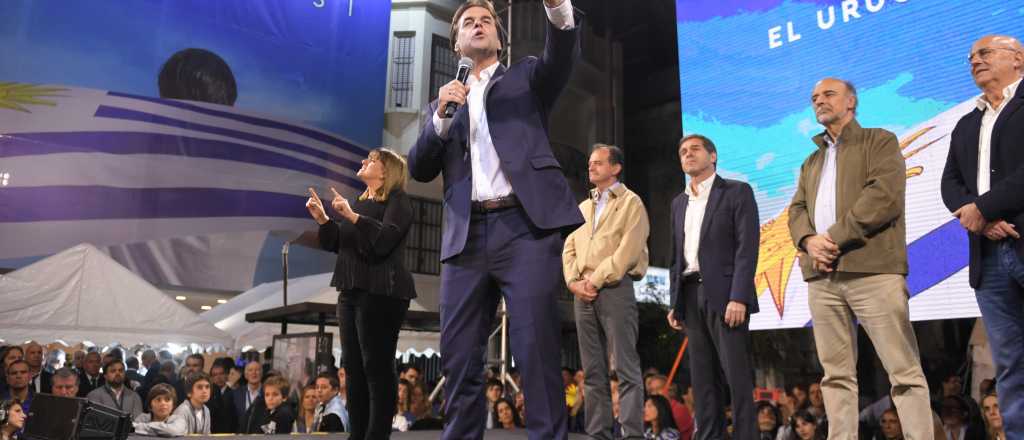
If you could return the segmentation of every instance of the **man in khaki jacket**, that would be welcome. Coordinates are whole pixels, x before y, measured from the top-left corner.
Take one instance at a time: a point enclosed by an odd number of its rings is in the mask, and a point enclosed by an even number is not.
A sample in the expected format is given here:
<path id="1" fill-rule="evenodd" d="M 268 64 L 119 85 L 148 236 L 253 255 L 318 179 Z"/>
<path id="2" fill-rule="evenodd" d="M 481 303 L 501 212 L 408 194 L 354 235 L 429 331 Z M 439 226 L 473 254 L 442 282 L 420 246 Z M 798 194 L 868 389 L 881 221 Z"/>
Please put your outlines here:
<path id="1" fill-rule="evenodd" d="M 566 239 L 562 256 L 566 284 L 575 296 L 574 310 L 582 363 L 585 376 L 584 387 L 585 431 L 592 439 L 643 438 L 643 385 L 639 358 L 636 349 L 638 330 L 638 315 L 633 283 L 644 275 L 648 266 L 647 240 L 649 233 L 648 217 L 641 199 L 618 180 L 623 168 L 624 154 L 618 147 L 597 143 L 590 157 L 589 178 L 596 187 L 590 192 L 592 197 L 579 204 L 586 222 Z M 612 428 L 614 419 L 609 384 L 609 357 L 619 379 L 620 422 L 623 432 L 613 437 Z"/>
<path id="2" fill-rule="evenodd" d="M 852 439 L 857 437 L 858 425 L 855 319 L 864 327 L 889 375 L 893 396 L 906 439 L 934 439 L 928 387 L 921 368 L 917 341 L 908 316 L 907 263 L 904 206 L 906 179 L 905 163 L 895 135 L 885 130 L 861 127 L 855 119 L 857 102 L 856 89 L 848 81 L 826 78 L 817 83 L 811 97 L 817 120 L 826 130 L 812 139 L 818 147 L 803 164 L 797 189 L 789 209 L 789 228 L 794 243 L 801 251 L 801 269 L 809 290 L 808 297 L 818 355 L 825 372 L 821 385 L 829 426 L 829 439 Z"/>

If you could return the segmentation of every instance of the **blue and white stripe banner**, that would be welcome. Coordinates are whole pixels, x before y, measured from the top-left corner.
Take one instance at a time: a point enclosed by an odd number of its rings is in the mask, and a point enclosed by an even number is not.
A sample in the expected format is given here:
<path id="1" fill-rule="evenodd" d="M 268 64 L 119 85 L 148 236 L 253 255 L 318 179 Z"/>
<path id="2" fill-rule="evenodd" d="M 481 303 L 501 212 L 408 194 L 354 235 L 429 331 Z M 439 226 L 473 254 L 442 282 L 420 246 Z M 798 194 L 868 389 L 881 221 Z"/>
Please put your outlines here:
<path id="1" fill-rule="evenodd" d="M 0 93 L 0 238 L 0 259 L 50 254 L 85 241 L 102 246 L 224 232 L 309 229 L 309 217 L 304 206 L 307 186 L 321 189 L 323 195 L 330 186 L 349 196 L 362 189 L 354 174 L 368 149 L 326 131 L 220 105 L 160 99 L 84 88 L 0 83 L 0 90 L 15 90 L 19 93 Z"/>

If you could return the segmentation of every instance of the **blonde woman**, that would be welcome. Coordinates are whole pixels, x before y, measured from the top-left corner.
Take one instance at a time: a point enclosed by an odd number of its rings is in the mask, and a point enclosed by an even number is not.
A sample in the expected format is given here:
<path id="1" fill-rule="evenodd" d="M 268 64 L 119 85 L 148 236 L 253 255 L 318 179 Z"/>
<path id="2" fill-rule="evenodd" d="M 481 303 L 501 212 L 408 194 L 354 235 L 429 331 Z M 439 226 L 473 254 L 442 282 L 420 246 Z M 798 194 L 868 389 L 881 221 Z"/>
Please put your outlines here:
<path id="1" fill-rule="evenodd" d="M 366 190 L 355 201 L 350 201 L 332 188 L 332 207 L 338 218 L 334 221 L 328 216 L 320 198 L 311 187 L 306 207 L 319 225 L 319 239 L 322 249 L 338 253 L 338 257 L 331 285 L 338 290 L 338 313 L 346 374 L 347 403 L 350 419 L 350 439 L 389 439 L 396 402 L 397 390 L 394 358 L 399 330 L 409 306 L 409 300 L 416 297 L 411 273 L 404 267 L 403 260 L 407 233 L 412 223 L 412 206 L 404 190 L 407 179 L 406 161 L 400 155 L 388 149 L 380 148 L 369 153 L 357 175 L 366 185 Z"/>

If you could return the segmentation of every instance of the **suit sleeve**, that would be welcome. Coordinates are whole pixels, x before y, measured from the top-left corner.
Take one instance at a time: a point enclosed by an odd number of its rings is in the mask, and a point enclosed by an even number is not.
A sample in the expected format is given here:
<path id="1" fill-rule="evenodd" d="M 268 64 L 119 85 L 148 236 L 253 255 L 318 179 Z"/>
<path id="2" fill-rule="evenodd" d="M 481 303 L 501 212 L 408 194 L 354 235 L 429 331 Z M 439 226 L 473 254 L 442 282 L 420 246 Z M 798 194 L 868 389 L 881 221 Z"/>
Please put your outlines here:
<path id="1" fill-rule="evenodd" d="M 591 276 L 589 281 L 599 290 L 606 285 L 621 281 L 628 271 L 635 267 L 643 255 L 646 248 L 650 227 L 648 217 L 644 206 L 639 197 L 631 196 L 626 208 L 629 215 L 623 233 L 622 239 L 613 253 L 598 264 Z"/>
<path id="2" fill-rule="evenodd" d="M 413 179 L 422 182 L 430 182 L 440 174 L 443 167 L 443 154 L 447 142 L 438 135 L 438 131 L 434 124 L 434 116 L 439 102 L 435 101 L 429 104 L 422 129 L 415 143 L 408 153 L 408 164 L 410 175 Z"/>
<path id="3" fill-rule="evenodd" d="M 576 250 L 575 243 L 576 231 L 573 231 L 566 239 L 564 244 L 562 253 L 563 273 L 566 287 L 581 276 L 576 269 Z M 579 227 L 584 227 L 584 225 Z"/>
<path id="4" fill-rule="evenodd" d="M 681 220 L 676 218 L 678 209 L 679 197 L 673 200 L 670 212 L 670 237 L 671 241 L 670 250 L 670 272 L 669 287 L 670 305 L 672 309 L 676 309 L 676 305 L 679 300 L 678 297 L 680 291 L 679 280 L 679 275 L 682 271 L 681 266 L 682 262 L 679 256 L 682 250 L 677 248 L 677 244 L 676 233 L 677 225 Z M 678 319 L 683 318 L 679 315 Z"/>
<path id="5" fill-rule="evenodd" d="M 394 193 L 388 200 L 382 221 L 361 215 L 353 227 L 358 231 L 359 246 L 363 254 L 384 258 L 391 254 L 406 235 L 412 223 L 412 208 L 410 200 L 404 192 Z"/>
<path id="6" fill-rule="evenodd" d="M 801 245 L 803 240 L 809 237 L 817 234 L 812 224 L 807 205 L 807 193 L 804 189 L 808 183 L 804 181 L 811 158 L 809 157 L 803 164 L 801 168 L 800 177 L 795 192 L 788 210 L 788 226 L 794 246 L 802 251 L 806 251 Z"/>
<path id="7" fill-rule="evenodd" d="M 737 246 L 734 258 L 734 270 L 730 292 L 730 300 L 741 302 L 749 306 L 756 303 L 756 290 L 754 281 L 759 250 L 760 240 L 760 231 L 758 211 L 755 198 L 751 187 L 744 183 L 739 186 L 736 208 L 733 212 Z"/>
<path id="8" fill-rule="evenodd" d="M 904 203 L 906 183 L 906 170 L 905 161 L 894 134 L 886 132 L 879 142 L 871 142 L 869 155 L 870 159 L 867 172 L 867 182 L 851 209 L 837 219 L 836 223 L 829 228 L 828 232 L 841 251 L 862 245 L 870 235 L 886 227 L 904 213 Z"/>
<path id="9" fill-rule="evenodd" d="M 545 46 L 540 59 L 535 61 L 530 77 L 531 87 L 541 99 L 546 108 L 550 109 L 556 99 L 568 82 L 572 71 L 573 62 L 579 53 L 579 41 L 580 21 L 583 17 L 575 16 L 575 26 L 564 30 L 559 28 L 549 20 L 545 41 Z"/>
<path id="10" fill-rule="evenodd" d="M 989 191 L 977 197 L 975 202 L 979 210 L 986 220 L 991 221 L 999 219 L 1010 219 L 1018 215 L 1024 208 L 1024 164 L 1019 164 L 1014 171 L 1005 178 L 994 184 Z M 1012 148 L 1024 148 L 1024 145 L 1017 145 Z"/>
<path id="11" fill-rule="evenodd" d="M 959 126 L 952 133 L 951 140 L 941 180 L 941 193 L 944 204 L 951 213 L 965 205 L 974 202 L 976 196 L 972 194 L 967 185 L 961 169 L 960 158 L 958 152 L 960 144 L 958 134 Z"/>

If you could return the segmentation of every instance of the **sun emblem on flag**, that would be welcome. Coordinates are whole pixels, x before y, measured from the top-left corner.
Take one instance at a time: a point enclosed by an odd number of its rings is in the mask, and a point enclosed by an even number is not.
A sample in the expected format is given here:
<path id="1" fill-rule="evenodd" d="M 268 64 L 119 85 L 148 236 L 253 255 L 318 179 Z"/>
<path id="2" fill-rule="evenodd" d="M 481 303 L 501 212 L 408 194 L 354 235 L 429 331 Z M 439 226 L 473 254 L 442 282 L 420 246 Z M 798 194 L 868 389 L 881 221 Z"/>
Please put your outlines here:
<path id="1" fill-rule="evenodd" d="M 777 217 L 766 222 L 760 229 L 760 243 L 759 256 L 755 276 L 755 290 L 759 295 L 767 290 L 772 297 L 780 318 L 784 315 L 785 294 L 793 266 L 796 262 L 799 252 L 792 242 L 788 227 L 789 216 L 787 207 Z M 936 127 L 930 126 L 921 129 L 900 141 L 900 149 L 904 151 L 903 156 L 907 159 L 919 153 L 942 139 L 945 135 L 933 139 L 921 146 L 908 151 L 906 149 L 925 134 Z M 915 166 L 907 169 L 906 174 L 907 179 L 921 175 L 924 170 L 923 166 Z"/>
<path id="2" fill-rule="evenodd" d="M 68 89 L 53 87 L 45 87 L 31 84 L 8 82 L 0 82 L 0 109 L 8 109 L 31 113 L 27 106 L 38 105 L 56 106 L 56 102 L 42 98 L 49 97 L 61 96 L 57 93 Z"/>

